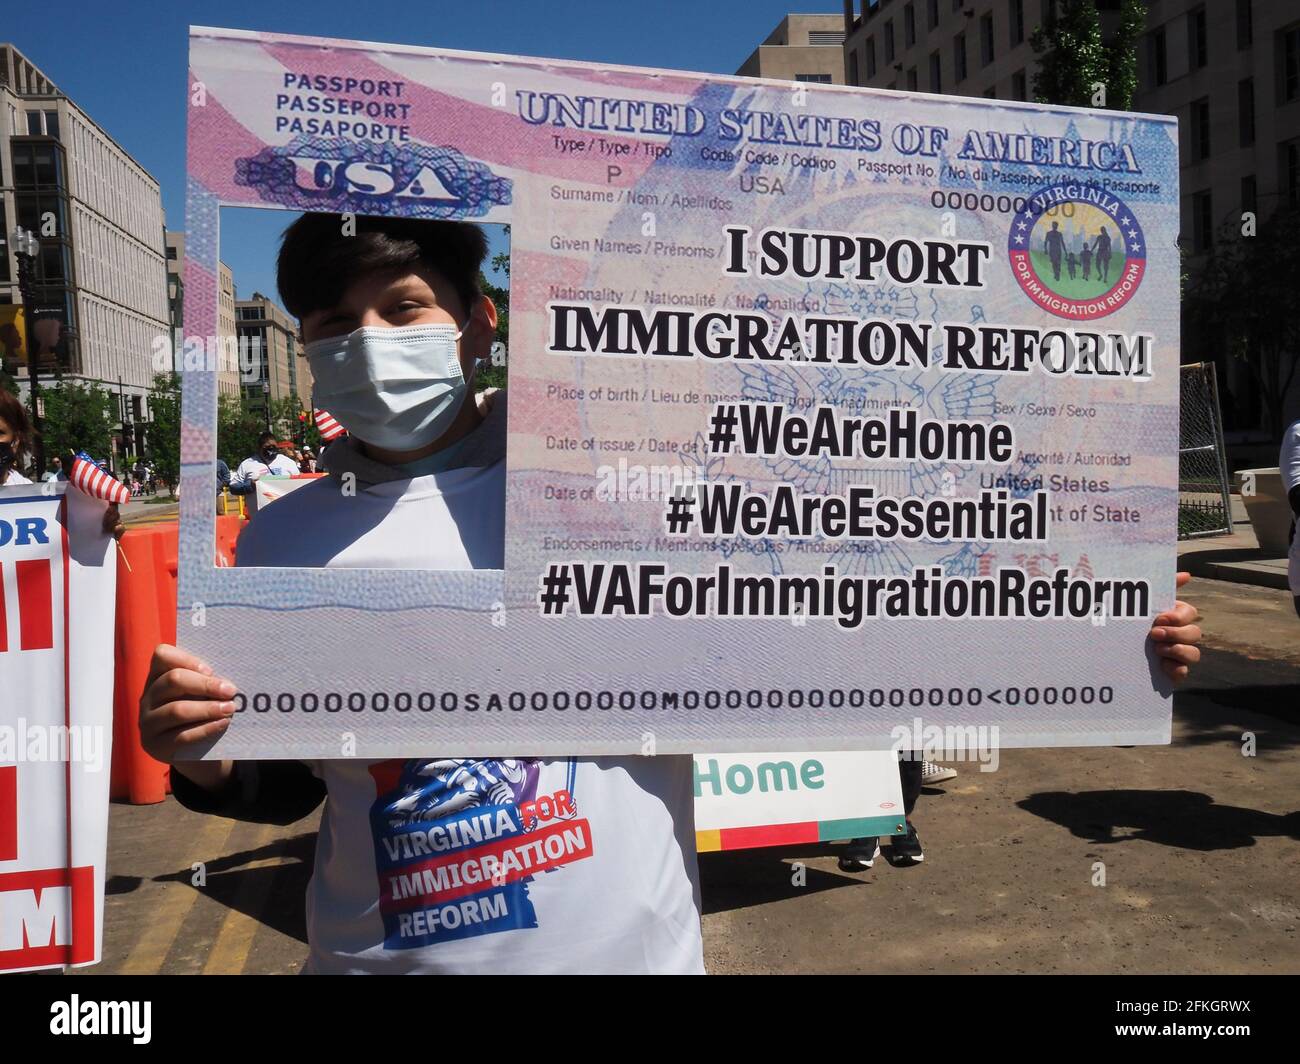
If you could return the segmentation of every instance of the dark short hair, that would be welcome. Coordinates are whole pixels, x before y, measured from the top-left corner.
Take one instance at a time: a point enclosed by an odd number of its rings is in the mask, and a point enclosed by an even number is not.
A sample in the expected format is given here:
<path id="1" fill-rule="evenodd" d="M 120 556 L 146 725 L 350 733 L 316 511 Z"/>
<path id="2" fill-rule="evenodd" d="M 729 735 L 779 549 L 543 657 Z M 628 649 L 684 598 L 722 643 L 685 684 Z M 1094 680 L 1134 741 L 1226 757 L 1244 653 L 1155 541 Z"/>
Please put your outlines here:
<path id="1" fill-rule="evenodd" d="M 274 433 L 268 431 L 260 434 L 258 438 L 258 444 L 259 448 L 268 440 L 274 442 L 276 441 L 276 437 Z"/>
<path id="2" fill-rule="evenodd" d="M 345 222 L 341 214 L 305 213 L 284 231 L 277 264 L 277 284 L 284 307 L 300 320 L 309 313 L 336 305 L 350 285 L 365 274 L 427 268 L 442 276 L 454 287 L 468 315 L 480 297 L 478 277 L 488 249 L 486 236 L 478 225 L 462 222 L 355 216 L 355 234 L 344 236 Z"/>
<path id="3" fill-rule="evenodd" d="M 21 462 L 30 451 L 34 436 L 34 430 L 27 411 L 15 395 L 4 388 L 0 388 L 0 417 L 7 425 L 14 435 L 12 448 L 16 461 Z"/>

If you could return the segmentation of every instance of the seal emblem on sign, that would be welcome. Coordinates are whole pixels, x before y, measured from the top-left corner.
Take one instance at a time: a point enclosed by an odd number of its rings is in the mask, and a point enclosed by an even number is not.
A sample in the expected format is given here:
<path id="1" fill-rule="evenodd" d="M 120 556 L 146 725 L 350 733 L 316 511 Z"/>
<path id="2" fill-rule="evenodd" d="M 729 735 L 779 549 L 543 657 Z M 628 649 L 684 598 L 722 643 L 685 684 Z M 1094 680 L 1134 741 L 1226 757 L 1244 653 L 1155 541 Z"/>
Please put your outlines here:
<path id="1" fill-rule="evenodd" d="M 1141 282 L 1146 266 L 1146 242 L 1137 217 L 1122 200 L 1098 186 L 1084 183 L 1064 182 L 1045 187 L 1026 198 L 1024 208 L 1013 217 L 1008 239 L 1008 256 L 1015 279 L 1029 298 L 1056 316 L 1073 320 L 1091 320 L 1114 313 L 1134 296 Z"/>

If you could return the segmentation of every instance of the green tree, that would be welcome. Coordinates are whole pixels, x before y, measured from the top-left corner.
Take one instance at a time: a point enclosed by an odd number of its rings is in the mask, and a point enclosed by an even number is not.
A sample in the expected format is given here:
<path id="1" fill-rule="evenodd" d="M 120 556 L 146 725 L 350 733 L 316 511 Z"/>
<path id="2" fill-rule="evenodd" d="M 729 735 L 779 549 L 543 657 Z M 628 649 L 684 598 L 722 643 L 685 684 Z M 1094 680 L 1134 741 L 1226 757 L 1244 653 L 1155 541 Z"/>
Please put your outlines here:
<path id="1" fill-rule="evenodd" d="M 1247 236 L 1235 222 L 1223 227 L 1195 282 L 1186 292 L 1189 327 L 1212 341 L 1230 356 L 1241 359 L 1260 391 L 1264 429 L 1279 441 L 1284 427 L 1285 400 L 1300 363 L 1300 283 L 1300 208 L 1284 208 L 1276 211 Z"/>
<path id="2" fill-rule="evenodd" d="M 508 353 L 509 319 L 509 293 L 510 257 L 508 252 L 501 252 L 493 256 L 491 263 L 493 269 L 504 274 L 507 280 L 507 287 L 495 286 L 481 271 L 478 280 L 481 291 L 491 299 L 497 308 L 498 322 L 495 341 L 501 345 L 500 351 Z M 505 387 L 507 382 L 507 366 L 504 361 L 499 364 L 494 363 L 479 372 L 476 384 L 481 387 Z M 510 225 L 505 225 L 502 230 L 506 236 L 510 236 Z"/>
<path id="3" fill-rule="evenodd" d="M 148 435 L 149 457 L 159 479 L 166 483 L 170 495 L 174 496 L 179 477 L 180 459 L 180 428 L 181 396 L 179 375 L 173 372 L 155 374 L 148 402 L 151 419 Z"/>
<path id="4" fill-rule="evenodd" d="M 252 410 L 241 396 L 221 395 L 218 400 L 217 428 L 218 432 L 217 454 L 233 472 L 244 459 L 255 453 L 257 438 L 264 428 L 264 421 L 260 410 Z"/>
<path id="5" fill-rule="evenodd" d="M 296 394 L 273 400 L 271 404 L 271 430 L 278 440 L 298 440 L 302 424 L 299 417 L 303 410 L 303 403 Z"/>
<path id="6" fill-rule="evenodd" d="M 489 281 L 484 274 L 479 273 L 479 289 L 492 300 L 497 309 L 498 321 L 495 338 L 501 352 L 508 352 L 509 320 L 509 290 L 498 286 Z M 495 358 L 493 362 L 480 370 L 475 381 L 476 387 L 505 387 L 507 380 L 507 367 L 503 360 L 498 364 Z"/>
<path id="7" fill-rule="evenodd" d="M 1034 30 L 1030 43 L 1040 58 L 1033 79 L 1034 98 L 1041 103 L 1083 107 L 1093 107 L 1098 85 L 1105 88 L 1104 107 L 1123 111 L 1130 106 L 1136 77 L 1135 45 L 1145 17 L 1145 9 L 1138 0 L 1124 0 L 1120 35 L 1108 46 L 1103 43 L 1099 16 L 1095 0 L 1061 0 L 1057 5 L 1049 5 L 1047 22 Z M 1136 30 L 1133 21 L 1135 7 L 1137 11 Z"/>
<path id="8" fill-rule="evenodd" d="M 117 399 L 100 385 L 65 381 L 55 387 L 42 387 L 39 392 L 44 401 L 44 413 L 42 419 L 42 434 L 47 462 L 57 455 L 63 457 L 84 450 L 96 458 L 106 457 L 110 453 L 113 427 L 118 421 L 119 412 Z"/>
<path id="9" fill-rule="evenodd" d="M 1122 0 L 1118 24 L 1114 35 L 1107 46 L 1107 90 L 1106 105 L 1108 109 L 1125 111 L 1131 110 L 1137 87 L 1137 53 L 1138 43 L 1145 29 L 1147 4 L 1140 0 Z"/>

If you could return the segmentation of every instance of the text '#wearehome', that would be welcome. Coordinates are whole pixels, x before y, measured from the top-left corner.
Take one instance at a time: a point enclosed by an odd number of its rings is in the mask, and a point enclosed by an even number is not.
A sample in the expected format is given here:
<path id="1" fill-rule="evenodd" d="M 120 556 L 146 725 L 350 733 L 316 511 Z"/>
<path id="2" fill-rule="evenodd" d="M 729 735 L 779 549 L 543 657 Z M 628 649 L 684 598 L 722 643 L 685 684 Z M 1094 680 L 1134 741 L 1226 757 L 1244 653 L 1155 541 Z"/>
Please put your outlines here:
<path id="1" fill-rule="evenodd" d="M 657 752 L 886 749 L 897 721 L 922 717 L 927 727 L 996 729 L 1001 746 L 1161 743 L 1170 738 L 1170 692 L 1145 643 L 1151 619 L 1174 601 L 1178 355 L 1178 168 L 1175 120 L 1164 117 L 212 29 L 192 29 L 188 104 L 187 331 L 215 334 L 219 207 L 234 206 L 511 224 L 509 409 L 504 570 L 217 569 L 210 490 L 216 426 L 216 372 L 201 349 L 185 350 L 178 639 L 239 687 L 233 726 L 203 756 L 402 758 L 441 748 L 491 756 Z M 320 634 L 332 652 L 286 661 L 259 651 L 288 626 Z"/>

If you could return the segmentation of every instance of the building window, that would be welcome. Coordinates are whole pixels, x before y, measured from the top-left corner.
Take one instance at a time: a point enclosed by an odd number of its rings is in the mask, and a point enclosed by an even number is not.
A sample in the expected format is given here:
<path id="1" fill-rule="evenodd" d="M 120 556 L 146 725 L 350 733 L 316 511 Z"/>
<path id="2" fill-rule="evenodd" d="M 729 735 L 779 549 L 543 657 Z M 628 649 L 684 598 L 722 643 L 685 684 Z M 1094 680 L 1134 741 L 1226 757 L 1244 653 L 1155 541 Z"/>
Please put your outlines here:
<path id="1" fill-rule="evenodd" d="M 1253 144 L 1255 140 L 1255 105 L 1253 79 L 1247 78 L 1238 82 L 1238 97 L 1239 113 L 1238 117 L 1239 135 L 1239 144 L 1243 147 Z"/>
<path id="2" fill-rule="evenodd" d="M 1241 178 L 1241 203 L 1243 212 L 1257 213 L 1257 199 L 1256 180 L 1254 175 L 1246 175 Z"/>
<path id="3" fill-rule="evenodd" d="M 1204 252 L 1212 247 L 1213 240 L 1212 201 L 1211 192 L 1207 190 L 1193 194 L 1192 200 L 1193 248 L 1194 252 Z"/>
<path id="4" fill-rule="evenodd" d="M 46 134 L 56 139 L 60 138 L 58 112 L 52 110 L 44 112 Z"/>
<path id="5" fill-rule="evenodd" d="M 886 63 L 893 63 L 895 54 L 893 24 L 892 20 L 887 20 L 885 24 L 883 32 L 884 42 L 884 58 Z"/>
<path id="6" fill-rule="evenodd" d="M 1024 0 L 1010 0 L 1009 7 L 1010 39 L 1010 44 L 1013 48 L 1023 42 L 1025 38 L 1024 25 Z"/>
<path id="7" fill-rule="evenodd" d="M 1206 12 L 1203 5 L 1190 12 L 1187 17 L 1188 30 L 1189 63 L 1192 70 L 1203 68 L 1207 65 L 1208 58 L 1207 51 L 1208 47 L 1206 25 Z"/>
<path id="8" fill-rule="evenodd" d="M 914 45 L 916 40 L 916 27 L 914 5 L 909 2 L 904 11 L 904 31 L 905 49 Z"/>
<path id="9" fill-rule="evenodd" d="M 42 135 L 41 122 L 41 114 L 37 111 L 27 111 L 26 115 L 27 134 L 37 136 Z"/>
<path id="10" fill-rule="evenodd" d="M 1253 42 L 1253 31 L 1252 0 L 1236 0 L 1236 24 L 1237 46 L 1239 50 L 1250 47 Z"/>
<path id="11" fill-rule="evenodd" d="M 1283 55 L 1282 72 L 1282 102 L 1290 102 L 1300 97 L 1300 25 L 1282 32 L 1282 51 Z"/>
<path id="12" fill-rule="evenodd" d="M 62 284 L 71 280 L 68 264 L 68 250 L 65 243 L 47 241 L 41 243 L 37 278 L 43 284 Z"/>
<path id="13" fill-rule="evenodd" d="M 986 66 L 994 61 L 994 26 L 992 13 L 988 13 L 980 19 L 980 38 L 981 60 L 982 65 Z"/>
<path id="14" fill-rule="evenodd" d="M 937 93 L 942 92 L 941 77 L 941 65 L 940 54 L 936 51 L 929 56 L 929 73 L 930 91 Z"/>
<path id="15" fill-rule="evenodd" d="M 1012 97 L 1017 100 L 1024 101 L 1028 99 L 1027 73 L 1023 70 L 1013 74 L 1012 79 Z"/>
<path id="16" fill-rule="evenodd" d="M 965 80 L 967 73 L 966 46 L 966 37 L 964 31 L 955 37 L 953 45 L 954 55 L 954 82 L 959 83 Z"/>
<path id="17" fill-rule="evenodd" d="M 795 74 L 795 82 L 814 83 L 831 83 L 832 79 L 831 74 L 815 73 L 807 73 L 803 74 Z"/>
<path id="18" fill-rule="evenodd" d="M 872 79 L 876 76 L 877 70 L 876 54 L 874 37 L 868 37 L 866 44 L 866 72 L 868 80 Z"/>
<path id="19" fill-rule="evenodd" d="M 1300 206 L 1300 139 L 1284 142 L 1279 148 L 1280 160 L 1280 190 L 1286 204 L 1292 207 Z"/>
<path id="20" fill-rule="evenodd" d="M 858 56 L 856 51 L 850 53 L 848 74 L 849 84 L 856 85 L 860 84 Z"/>
<path id="21" fill-rule="evenodd" d="M 1192 102 L 1190 106 L 1190 120 L 1191 152 L 1193 161 L 1205 160 L 1210 152 L 1210 132 L 1209 101 L 1207 97 Z"/>
<path id="22" fill-rule="evenodd" d="M 1166 38 L 1164 28 L 1160 27 L 1148 35 L 1149 64 L 1152 84 L 1158 86 L 1166 84 L 1168 78 L 1167 63 Z"/>
<path id="23" fill-rule="evenodd" d="M 906 81 L 907 89 L 911 91 L 915 91 L 919 88 L 917 67 L 913 66 L 906 72 Z"/>
<path id="24" fill-rule="evenodd" d="M 939 18 L 939 9 L 938 0 L 928 0 L 927 7 L 927 21 L 928 29 L 933 30 L 938 26 Z"/>
<path id="25" fill-rule="evenodd" d="M 63 188 L 63 158 L 61 149 L 46 142 L 25 142 L 11 141 L 14 186 L 20 188 Z"/>

